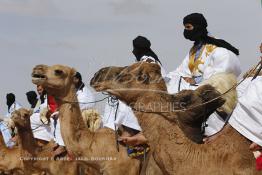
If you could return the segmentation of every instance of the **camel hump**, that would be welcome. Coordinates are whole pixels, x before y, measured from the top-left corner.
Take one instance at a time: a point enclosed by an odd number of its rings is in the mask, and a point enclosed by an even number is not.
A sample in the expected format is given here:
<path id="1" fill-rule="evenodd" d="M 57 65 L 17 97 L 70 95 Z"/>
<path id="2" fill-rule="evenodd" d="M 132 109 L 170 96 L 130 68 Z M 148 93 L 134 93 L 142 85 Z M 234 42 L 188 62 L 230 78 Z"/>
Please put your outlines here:
<path id="1" fill-rule="evenodd" d="M 95 132 L 99 127 L 100 129 L 101 121 L 101 117 L 97 110 L 93 109 L 87 109 L 82 111 L 82 115 L 84 122 L 86 126 L 87 127 L 91 130 L 89 131 Z"/>
<path id="2" fill-rule="evenodd" d="M 201 85 L 208 84 L 213 86 L 218 91 L 222 94 L 224 93 L 233 87 L 237 84 L 237 78 L 234 74 L 230 73 L 217 73 L 209 78 L 209 79 L 204 81 Z M 232 89 L 231 91 L 224 95 L 223 96 L 223 97 L 225 101 L 224 105 L 217 109 L 219 112 L 226 113 L 227 115 L 231 114 L 235 107 L 237 103 L 237 91 L 236 89 Z"/>

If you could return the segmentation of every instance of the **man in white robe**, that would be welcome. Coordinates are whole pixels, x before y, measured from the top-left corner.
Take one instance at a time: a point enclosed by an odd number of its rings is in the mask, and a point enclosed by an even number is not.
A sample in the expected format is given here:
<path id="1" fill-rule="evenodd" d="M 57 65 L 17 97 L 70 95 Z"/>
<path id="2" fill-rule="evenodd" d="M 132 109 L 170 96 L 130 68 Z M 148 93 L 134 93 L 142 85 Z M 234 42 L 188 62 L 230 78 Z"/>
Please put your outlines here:
<path id="1" fill-rule="evenodd" d="M 143 144 L 147 142 L 147 140 L 144 136 L 141 128 L 136 117 L 133 112 L 131 108 L 121 101 L 119 100 L 115 101 L 115 104 L 110 102 L 110 99 L 109 102 L 106 104 L 104 114 L 102 119 L 104 127 L 108 127 L 115 130 L 116 129 L 122 125 L 123 126 L 129 130 L 133 130 L 131 134 L 125 131 L 119 139 L 128 145 L 136 145 Z M 133 41 L 133 49 L 132 53 L 133 53 L 135 57 L 137 62 L 146 62 L 154 64 L 158 64 L 161 68 L 161 73 L 163 78 L 165 78 L 166 74 L 166 72 L 161 63 L 161 62 L 158 57 L 153 51 L 151 48 L 151 43 L 146 37 L 142 36 L 137 36 Z M 119 104 L 117 109 L 117 103 Z"/>
<path id="2" fill-rule="evenodd" d="M 259 145 L 262 147 L 262 99 L 262 77 L 258 76 L 255 80 L 251 81 L 251 78 L 248 78 L 245 82 L 243 86 L 239 86 L 242 87 L 238 89 L 240 97 L 239 97 L 237 106 L 236 107 L 229 121 L 229 124 L 234 128 L 241 134 L 250 140 Z"/>
<path id="3" fill-rule="evenodd" d="M 194 42 L 193 46 L 180 66 L 174 71 L 166 75 L 170 80 L 166 83 L 169 94 L 174 94 L 184 89 L 191 89 L 193 90 L 197 88 L 199 84 L 205 80 L 209 79 L 212 75 L 223 72 L 232 73 L 238 77 L 241 72 L 240 62 L 237 56 L 239 54 L 238 50 L 224 40 L 218 39 L 208 36 L 207 27 L 207 22 L 203 15 L 198 13 L 193 13 L 185 17 L 183 22 L 185 27 L 184 33 L 184 37 Z M 216 133 L 224 126 L 224 121 L 217 113 L 213 113 L 209 118 L 207 122 L 208 126 L 205 129 L 205 135 L 209 136 Z"/>
<path id="4" fill-rule="evenodd" d="M 238 96 L 239 98 L 238 103 L 234 111 L 231 116 L 230 121 L 229 119 L 229 124 L 234 128 L 241 134 L 253 142 L 250 147 L 251 150 L 262 150 L 262 94 L 262 77 L 260 75 L 253 80 L 252 81 L 252 77 L 246 79 L 238 88 Z M 262 44 L 261 42 L 260 49 L 261 54 L 262 52 Z M 260 68 L 262 65 L 262 56 L 261 59 L 261 63 Z"/>
<path id="5" fill-rule="evenodd" d="M 47 99 L 46 94 L 42 86 L 37 86 L 37 91 L 39 95 L 39 98 L 37 103 L 34 109 L 33 108 L 33 113 L 30 117 L 31 128 L 32 128 L 34 138 L 35 138 L 42 142 L 48 142 L 52 140 L 54 138 L 51 131 L 51 127 L 47 120 L 44 120 L 44 118 L 40 116 L 45 114 L 43 114 L 43 113 L 47 114 L 44 112 L 47 108 Z"/>
<path id="6" fill-rule="evenodd" d="M 20 104 L 17 101 L 16 103 L 15 95 L 12 93 L 8 93 L 6 97 L 7 102 L 8 110 L 5 116 L 0 123 L 0 129 L 2 133 L 3 138 L 5 143 L 8 147 L 11 147 L 15 145 L 15 143 L 12 139 L 11 131 L 10 130 L 8 126 L 8 123 L 10 119 L 12 114 L 14 111 L 19 109 L 22 108 Z"/>

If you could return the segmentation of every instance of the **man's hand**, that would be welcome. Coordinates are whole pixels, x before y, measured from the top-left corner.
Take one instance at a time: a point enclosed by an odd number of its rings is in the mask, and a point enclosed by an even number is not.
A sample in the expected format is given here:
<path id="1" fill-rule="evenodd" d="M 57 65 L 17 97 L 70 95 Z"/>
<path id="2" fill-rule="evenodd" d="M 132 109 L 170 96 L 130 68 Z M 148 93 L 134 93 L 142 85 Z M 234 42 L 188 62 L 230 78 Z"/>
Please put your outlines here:
<path id="1" fill-rule="evenodd" d="M 183 78 L 187 83 L 192 84 L 196 84 L 195 80 L 193 78 L 187 77 L 183 77 Z"/>

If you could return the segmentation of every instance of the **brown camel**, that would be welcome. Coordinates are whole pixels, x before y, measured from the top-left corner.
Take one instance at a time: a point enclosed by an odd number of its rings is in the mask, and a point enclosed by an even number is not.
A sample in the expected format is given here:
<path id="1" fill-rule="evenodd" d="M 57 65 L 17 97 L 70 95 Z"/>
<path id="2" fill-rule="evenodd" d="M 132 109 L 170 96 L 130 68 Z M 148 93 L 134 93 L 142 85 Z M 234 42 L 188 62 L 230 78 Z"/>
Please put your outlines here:
<path id="1" fill-rule="evenodd" d="M 64 142 L 68 150 L 74 154 L 78 159 L 83 161 L 101 172 L 101 174 L 110 175 L 134 175 L 139 174 L 140 164 L 139 160 L 128 157 L 126 148 L 120 144 L 119 153 L 116 148 L 115 132 L 108 128 L 104 128 L 100 129 L 95 132 L 92 132 L 86 128 L 83 120 L 79 106 L 77 103 L 68 103 L 68 101 L 77 102 L 76 91 L 73 82 L 73 78 L 76 72 L 74 69 L 60 65 L 51 66 L 51 67 L 44 65 L 38 65 L 33 70 L 32 77 L 32 81 L 34 84 L 41 85 L 46 89 L 49 94 L 55 97 L 59 108 L 59 117 L 61 125 L 61 131 Z"/>
<path id="2" fill-rule="evenodd" d="M 22 160 L 20 160 L 19 156 L 21 153 L 21 148 L 17 146 L 15 146 L 12 148 L 7 148 L 3 139 L 1 132 L 0 133 L 0 171 L 3 172 L 8 172 L 12 174 L 23 174 L 24 165 Z"/>
<path id="3" fill-rule="evenodd" d="M 46 172 L 46 174 L 55 175 L 60 174 L 77 175 L 77 165 L 75 161 L 54 160 L 51 153 L 53 148 L 52 142 L 42 147 L 37 144 L 35 139 L 34 139 L 30 123 L 30 111 L 24 109 L 20 109 L 12 113 L 12 119 L 17 129 L 18 133 L 19 143 L 22 149 L 21 159 L 23 160 L 25 174 L 39 173 Z"/>
<path id="4" fill-rule="evenodd" d="M 171 175 L 177 174 L 182 175 L 192 174 L 197 175 L 201 174 L 208 175 L 230 175 L 234 174 L 243 175 L 249 175 L 262 174 L 255 170 L 255 160 L 252 153 L 249 149 L 250 141 L 245 138 L 241 135 L 229 125 L 223 130 L 220 136 L 208 144 L 201 144 L 203 137 L 200 127 L 204 119 L 218 107 L 222 105 L 224 100 L 220 98 L 211 103 L 193 108 L 193 106 L 197 105 L 219 96 L 219 92 L 209 85 L 205 85 L 194 91 L 190 90 L 183 91 L 175 95 L 170 95 L 166 93 L 166 87 L 164 81 L 161 76 L 160 68 L 157 64 L 147 63 L 136 63 L 127 67 L 110 67 L 104 68 L 97 72 L 91 81 L 91 85 L 98 91 L 106 91 L 117 97 L 121 100 L 132 106 L 134 110 L 145 135 L 149 141 L 154 158 L 164 174 Z M 190 110 L 184 111 L 173 111 L 181 108 Z"/>

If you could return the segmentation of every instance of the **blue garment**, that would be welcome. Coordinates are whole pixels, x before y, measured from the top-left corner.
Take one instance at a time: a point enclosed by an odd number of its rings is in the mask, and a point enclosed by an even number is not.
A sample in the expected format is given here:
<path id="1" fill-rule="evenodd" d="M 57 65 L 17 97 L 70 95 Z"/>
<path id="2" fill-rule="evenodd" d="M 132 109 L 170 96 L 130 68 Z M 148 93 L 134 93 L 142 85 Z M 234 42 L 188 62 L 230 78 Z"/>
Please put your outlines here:
<path id="1" fill-rule="evenodd" d="M 1 130 L 4 141 L 7 147 L 11 147 L 15 145 L 15 143 L 11 140 L 12 138 L 11 134 L 9 129 L 4 122 L 0 122 L 0 130 Z"/>

